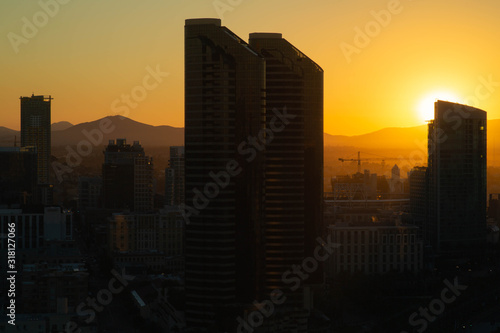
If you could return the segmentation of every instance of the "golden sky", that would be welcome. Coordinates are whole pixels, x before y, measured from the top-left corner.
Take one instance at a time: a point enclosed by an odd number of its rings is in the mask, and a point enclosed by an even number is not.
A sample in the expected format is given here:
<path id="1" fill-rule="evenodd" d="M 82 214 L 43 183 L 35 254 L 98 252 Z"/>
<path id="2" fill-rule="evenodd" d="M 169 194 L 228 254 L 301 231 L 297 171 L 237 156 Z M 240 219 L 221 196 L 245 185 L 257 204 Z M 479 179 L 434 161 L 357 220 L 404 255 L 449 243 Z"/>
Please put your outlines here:
<path id="1" fill-rule="evenodd" d="M 498 0 L 256 0 L 47 0 L 35 1 L 1 0 L 0 5 L 0 126 L 19 129 L 19 97 L 34 94 L 53 95 L 52 121 L 86 122 L 118 113 L 144 123 L 182 127 L 184 123 L 183 114 L 183 32 L 185 18 L 220 17 L 224 25 L 246 40 L 250 32 L 281 32 L 285 38 L 320 65 L 325 70 L 325 133 L 351 135 L 361 134 L 387 127 L 403 127 L 423 124 L 434 98 L 451 99 L 487 110 L 489 119 L 500 118 L 500 25 Z M 133 92 L 137 98 L 126 102 L 121 98 Z M 156 80 L 149 73 L 158 69 L 161 73 Z"/>

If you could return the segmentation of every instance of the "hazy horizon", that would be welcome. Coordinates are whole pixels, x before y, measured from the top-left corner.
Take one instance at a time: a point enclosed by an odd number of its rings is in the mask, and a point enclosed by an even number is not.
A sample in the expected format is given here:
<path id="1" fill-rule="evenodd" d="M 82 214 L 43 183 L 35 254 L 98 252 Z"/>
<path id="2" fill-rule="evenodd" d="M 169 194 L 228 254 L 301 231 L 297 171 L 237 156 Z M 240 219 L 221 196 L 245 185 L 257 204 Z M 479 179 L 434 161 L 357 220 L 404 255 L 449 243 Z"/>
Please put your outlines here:
<path id="1" fill-rule="evenodd" d="M 419 124 L 421 125 L 407 126 L 389 126 L 376 129 L 364 133 L 348 135 L 344 134 L 329 133 L 324 130 L 324 134 L 335 136 L 346 136 L 348 137 L 361 136 L 369 134 L 388 129 L 406 129 L 415 128 L 423 126 L 426 126 L 426 124 Z M 113 117 L 113 115 L 110 115 L 92 120 L 88 120 L 76 123 L 71 122 L 67 120 L 52 121 L 52 125 L 59 123 L 69 123 L 74 126 L 86 123 L 90 123 L 108 117 Z M 129 119 L 133 121 L 147 125 L 158 127 L 161 126 L 167 126 L 175 128 L 184 128 L 184 126 L 174 126 L 170 124 L 153 124 L 145 122 L 139 121 L 133 118 L 121 116 L 122 117 Z M 20 131 L 20 126 L 13 128 L 2 125 L 0 126 L 8 129 L 16 131 Z M 488 119 L 488 121 L 500 120 L 500 118 L 496 118 L 494 119 Z"/>
<path id="2" fill-rule="evenodd" d="M 184 126 L 184 99 L 183 36 L 185 19 L 199 17 L 220 17 L 222 23 L 246 41 L 250 33 L 258 31 L 278 32 L 323 68 L 325 73 L 324 132 L 336 135 L 357 135 L 371 132 L 387 127 L 413 127 L 424 123 L 434 98 L 472 102 L 465 103 L 487 111 L 490 118 L 500 118 L 500 97 L 497 91 L 500 69 L 496 58 L 500 27 L 496 14 L 500 5 L 492 0 L 475 3 L 468 1 L 380 1 L 337 2 L 316 1 L 305 6 L 299 1 L 234 1 L 223 9 L 217 8 L 218 1 L 202 1 L 190 4 L 149 0 L 140 3 L 130 0 L 101 2 L 94 0 L 84 2 L 63 1 L 47 20 L 31 31 L 24 26 L 43 10 L 38 2 L 22 2 L 7 0 L 0 4 L 2 23 L 0 45 L 4 51 L 0 56 L 4 78 L 0 95 L 0 125 L 10 128 L 19 128 L 19 97 L 44 94 L 53 96 L 52 121 L 82 122 L 89 118 L 97 119 L 108 115 L 128 113 L 139 122 Z M 146 95 L 127 105 L 122 97 L 143 86 L 145 77 L 156 72 L 157 80 L 146 79 Z"/>

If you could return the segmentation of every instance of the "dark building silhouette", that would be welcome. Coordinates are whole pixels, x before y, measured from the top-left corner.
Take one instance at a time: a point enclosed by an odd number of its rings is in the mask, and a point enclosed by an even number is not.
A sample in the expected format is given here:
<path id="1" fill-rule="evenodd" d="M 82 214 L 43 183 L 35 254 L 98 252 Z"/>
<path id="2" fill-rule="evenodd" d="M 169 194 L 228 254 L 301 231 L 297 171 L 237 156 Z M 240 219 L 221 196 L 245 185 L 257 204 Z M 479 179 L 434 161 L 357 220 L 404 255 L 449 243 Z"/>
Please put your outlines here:
<path id="1" fill-rule="evenodd" d="M 428 146 L 429 207 L 429 217 L 423 227 L 425 234 L 437 253 L 455 255 L 470 253 L 485 243 L 486 239 L 486 202 L 487 198 L 486 187 L 486 112 L 472 107 L 438 100 L 435 104 L 435 119 L 429 123 Z"/>
<path id="2" fill-rule="evenodd" d="M 39 200 L 37 186 L 38 175 L 37 174 L 38 170 L 37 166 L 38 158 L 37 152 L 35 147 L 25 147 L 23 148 L 15 147 L 0 148 L 0 206 L 11 207 L 24 207 L 27 205 L 37 204 Z"/>
<path id="3" fill-rule="evenodd" d="M 220 23 L 219 19 L 186 19 L 185 34 L 185 166 L 186 190 L 184 212 L 186 220 L 186 312 L 188 328 L 211 332 L 233 331 L 237 316 L 254 311 L 253 301 L 269 299 L 273 290 L 285 288 L 282 275 L 294 265 L 300 265 L 306 256 L 312 256 L 317 244 L 317 237 L 324 234 L 322 214 L 323 179 L 323 70 L 315 63 L 277 33 L 255 33 L 250 35 L 249 45 Z M 305 308 L 304 295 L 301 289 L 292 295 L 288 294 L 286 306 L 281 307 L 278 315 L 261 326 L 306 330 L 308 312 Z M 322 282 L 322 269 L 312 272 L 304 285 Z"/>
<path id="4" fill-rule="evenodd" d="M 108 209 L 119 210 L 127 209 L 131 211 L 149 211 L 153 209 L 153 201 L 154 197 L 153 184 L 153 165 L 152 158 L 146 156 L 143 148 L 138 141 L 134 141 L 133 145 L 127 144 L 125 139 L 117 139 L 116 141 L 110 140 L 109 144 L 104 152 L 105 160 L 102 169 L 104 208 Z"/>
<path id="5" fill-rule="evenodd" d="M 428 176 L 427 167 L 414 167 L 409 174 L 410 198 L 410 211 L 414 224 L 422 228 L 428 217 L 429 202 L 428 183 Z M 425 235 L 425 239 L 429 239 L 429 235 Z"/>
<path id="6" fill-rule="evenodd" d="M 38 184 L 49 184 L 49 164 L 51 152 L 51 96 L 37 96 L 33 95 L 30 97 L 20 97 L 21 105 L 21 147 L 36 147 L 38 156 Z"/>
<path id="7" fill-rule="evenodd" d="M 185 155 L 183 146 L 171 146 L 170 148 L 169 167 L 165 169 L 165 204 L 171 206 L 178 206 L 184 202 L 185 188 L 184 183 L 185 179 L 185 173 L 184 171 L 185 165 L 184 161 Z"/>
<path id="8" fill-rule="evenodd" d="M 265 60 L 230 30 L 221 26 L 220 19 L 188 19 L 185 26 L 185 124 L 186 250 L 186 318 L 188 327 L 206 331 L 224 330 L 223 322 L 237 321 L 227 319 L 241 305 L 251 305 L 257 294 L 257 277 L 261 272 L 257 264 L 256 252 L 262 245 L 260 231 L 263 173 L 262 158 L 248 140 L 256 137 L 265 125 Z"/>
<path id="9" fill-rule="evenodd" d="M 493 218 L 496 222 L 500 221 L 500 193 L 490 193 L 488 203 L 489 203 L 488 208 L 488 218 Z"/>
<path id="10" fill-rule="evenodd" d="M 81 210 L 93 209 L 97 209 L 102 207 L 102 177 L 79 177 L 78 182 L 78 209 Z"/>
<path id="11" fill-rule="evenodd" d="M 264 152 L 265 156 L 264 236 L 265 244 L 264 290 L 267 297 L 275 288 L 286 289 L 281 275 L 293 265 L 300 264 L 305 257 L 314 257 L 313 251 L 318 244 L 316 238 L 324 233 L 322 212 L 323 192 L 323 71 L 321 67 L 285 39 L 278 33 L 251 33 L 249 39 L 249 44 L 266 59 L 266 127 L 268 138 Z M 322 269 L 317 269 L 304 283 L 322 283 Z M 289 299 L 287 306 L 302 308 L 302 295 L 296 293 L 295 304 Z M 290 116 L 284 124 L 278 121 L 280 113 Z"/>

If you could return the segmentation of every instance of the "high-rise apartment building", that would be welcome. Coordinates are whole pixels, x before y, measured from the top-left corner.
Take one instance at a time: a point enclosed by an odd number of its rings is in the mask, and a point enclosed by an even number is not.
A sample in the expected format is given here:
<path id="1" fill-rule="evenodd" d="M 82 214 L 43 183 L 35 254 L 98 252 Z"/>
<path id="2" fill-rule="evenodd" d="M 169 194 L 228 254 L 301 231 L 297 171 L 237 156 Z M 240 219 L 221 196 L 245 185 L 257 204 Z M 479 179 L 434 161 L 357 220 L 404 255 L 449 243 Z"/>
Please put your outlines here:
<path id="1" fill-rule="evenodd" d="M 282 275 L 294 265 L 300 265 L 306 256 L 312 256 L 317 237 L 323 235 L 322 210 L 323 180 L 323 70 L 313 61 L 276 33 L 252 33 L 248 44 L 222 25 L 219 19 L 186 19 L 185 34 L 185 163 L 186 191 L 184 213 L 186 220 L 186 301 L 188 328 L 209 331 L 232 330 L 231 325 L 244 310 L 254 311 L 253 301 L 267 299 L 275 288 L 284 288 Z M 303 293 L 299 292 L 288 295 L 286 307 L 281 307 L 279 316 L 269 320 L 272 324 L 305 332 Z M 322 269 L 317 269 L 304 284 L 321 282 Z"/>
<path id="2" fill-rule="evenodd" d="M 468 106 L 444 101 L 436 101 L 435 106 L 435 119 L 429 123 L 428 144 L 429 202 L 429 217 L 424 225 L 424 234 L 428 234 L 430 243 L 439 254 L 457 254 L 469 252 L 481 246 L 486 240 L 486 202 L 487 198 L 486 187 L 486 123 L 487 117 L 485 111 Z"/>
<path id="3" fill-rule="evenodd" d="M 20 97 L 21 105 L 21 147 L 36 147 L 38 156 L 38 184 L 49 184 L 49 168 L 49 164 L 51 153 L 51 96 L 37 96 L 33 95 L 30 97 Z"/>
<path id="4" fill-rule="evenodd" d="M 186 314 L 188 327 L 208 331 L 226 330 L 220 325 L 228 321 L 226 317 L 242 304 L 251 305 L 256 296 L 257 288 L 257 277 L 260 273 L 256 251 L 260 249 L 262 237 L 260 231 L 263 172 L 262 157 L 248 141 L 258 137 L 265 124 L 265 60 L 244 41 L 227 28 L 222 26 L 220 19 L 188 19 L 185 25 L 185 170 L 186 262 Z"/>
<path id="5" fill-rule="evenodd" d="M 324 233 L 322 220 L 323 184 L 323 71 L 321 67 L 285 39 L 278 33 L 251 33 L 249 40 L 250 45 L 266 59 L 266 128 L 269 135 L 265 150 L 265 206 L 264 210 L 265 268 L 265 287 L 267 295 L 276 288 L 284 288 L 282 274 L 292 266 L 313 255 L 313 251 L 317 244 L 316 238 Z M 309 276 L 307 283 L 319 283 L 322 279 L 322 268 Z M 287 114 L 288 120 L 278 128 L 276 124 L 280 114 Z"/>

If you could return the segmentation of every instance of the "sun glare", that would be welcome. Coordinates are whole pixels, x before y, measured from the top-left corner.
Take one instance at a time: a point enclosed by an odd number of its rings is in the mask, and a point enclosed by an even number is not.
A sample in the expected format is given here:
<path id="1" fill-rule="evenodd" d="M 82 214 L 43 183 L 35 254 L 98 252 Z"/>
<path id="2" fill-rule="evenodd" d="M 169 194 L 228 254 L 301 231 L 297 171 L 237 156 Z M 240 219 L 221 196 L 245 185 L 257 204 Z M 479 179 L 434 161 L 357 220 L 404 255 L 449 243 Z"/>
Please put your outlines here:
<path id="1" fill-rule="evenodd" d="M 433 93 L 428 95 L 420 101 L 418 106 L 419 120 L 426 121 L 434 119 L 434 105 L 435 101 L 440 100 L 453 102 L 460 103 L 459 98 L 455 95 L 451 93 L 447 92 L 439 92 Z"/>

